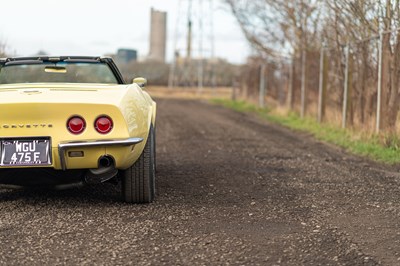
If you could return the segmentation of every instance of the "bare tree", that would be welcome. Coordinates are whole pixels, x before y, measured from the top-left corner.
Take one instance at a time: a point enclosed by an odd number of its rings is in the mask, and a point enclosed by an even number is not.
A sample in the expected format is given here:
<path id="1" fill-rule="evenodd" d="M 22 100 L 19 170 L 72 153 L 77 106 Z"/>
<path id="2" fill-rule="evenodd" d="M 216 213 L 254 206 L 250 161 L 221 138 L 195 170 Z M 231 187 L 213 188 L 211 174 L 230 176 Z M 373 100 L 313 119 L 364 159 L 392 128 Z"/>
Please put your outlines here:
<path id="1" fill-rule="evenodd" d="M 225 0 L 230 7 L 233 13 L 237 19 L 246 37 L 249 41 L 261 54 L 265 54 L 270 56 L 297 55 L 303 47 L 313 46 L 315 38 L 319 31 L 317 31 L 320 17 L 319 0 L 254 0 L 250 1 L 242 0 Z"/>
<path id="2" fill-rule="evenodd" d="M 349 110 L 357 110 L 362 124 L 366 119 L 365 115 L 369 98 L 373 96 L 372 90 L 376 91 L 368 80 L 377 76 L 378 69 L 370 63 L 377 60 L 377 37 L 382 36 L 382 72 L 381 128 L 391 132 L 395 130 L 400 101 L 400 31 L 393 30 L 400 27 L 400 0 L 256 0 L 225 0 L 239 23 L 247 39 L 262 56 L 277 57 L 288 55 L 297 59 L 305 50 L 313 52 L 321 47 L 323 42 L 332 49 L 336 51 L 333 60 L 339 75 L 343 80 L 345 75 L 343 59 L 346 44 L 352 43 L 351 52 L 350 84 L 353 88 L 352 96 L 356 99 L 357 109 L 350 106 Z M 302 69 L 306 69 L 303 64 Z M 295 73 L 293 68 L 291 73 Z"/>
<path id="3" fill-rule="evenodd" d="M 352 93 L 348 96 L 349 101 L 350 119 L 355 116 L 354 112 L 358 112 L 360 123 L 364 124 L 368 107 L 365 103 L 372 100 L 368 98 L 373 96 L 371 91 L 375 91 L 376 86 L 371 87 L 369 84 L 373 84 L 377 81 L 372 80 L 371 73 L 376 73 L 377 68 L 373 68 L 373 64 L 374 52 L 376 57 L 376 40 L 371 38 L 377 36 L 379 29 L 376 18 L 371 15 L 376 13 L 376 8 L 375 1 L 366 0 L 355 0 L 351 1 L 345 0 L 329 0 L 325 2 L 325 15 L 323 19 L 323 29 L 321 34 L 328 47 L 332 47 L 336 50 L 334 60 L 337 72 L 344 80 L 344 65 L 342 61 L 344 50 L 344 45 L 351 44 L 351 62 L 353 63 L 349 73 L 353 80 L 349 80 L 349 85 L 353 88 Z M 357 107 L 353 107 L 354 102 Z M 351 101 L 354 97 L 355 101 Z"/>
<path id="4" fill-rule="evenodd" d="M 250 44 L 256 49 L 261 56 L 275 59 L 290 58 L 292 62 L 290 73 L 290 80 L 288 83 L 288 93 L 287 102 L 292 109 L 294 103 L 297 80 L 297 68 L 302 70 L 301 89 L 301 114 L 303 115 L 306 110 L 306 93 L 307 81 L 306 77 L 307 53 L 311 54 L 315 47 L 320 47 L 316 37 L 319 33 L 320 7 L 321 0 L 254 0 L 250 1 L 242 0 L 225 0 L 230 7 Z M 296 66 L 301 62 L 301 67 Z"/>
<path id="5" fill-rule="evenodd" d="M 328 0 L 327 4 L 334 15 L 335 22 L 331 21 L 327 25 L 326 32 L 334 32 L 336 43 L 357 42 L 381 34 L 382 42 L 382 73 L 381 83 L 382 87 L 381 110 L 381 122 L 380 127 L 390 132 L 394 132 L 396 125 L 397 116 L 399 109 L 400 96 L 399 92 L 400 56 L 400 31 L 392 31 L 399 27 L 400 15 L 400 9 L 399 0 Z M 362 57 L 361 84 L 360 95 L 365 94 L 365 82 L 368 71 L 368 62 L 372 52 L 363 41 L 364 46 L 362 49 L 363 59 Z M 360 101 L 360 108 L 363 108 L 363 101 Z"/>

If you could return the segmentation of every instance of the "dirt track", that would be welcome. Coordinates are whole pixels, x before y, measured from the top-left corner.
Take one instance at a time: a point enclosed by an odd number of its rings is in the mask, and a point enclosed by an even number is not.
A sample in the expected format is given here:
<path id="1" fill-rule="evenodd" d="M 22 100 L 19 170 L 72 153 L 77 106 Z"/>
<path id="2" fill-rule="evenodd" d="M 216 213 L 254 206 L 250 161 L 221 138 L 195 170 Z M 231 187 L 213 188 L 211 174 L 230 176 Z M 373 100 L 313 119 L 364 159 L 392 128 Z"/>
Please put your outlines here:
<path id="1" fill-rule="evenodd" d="M 377 164 L 345 153 L 338 149 L 315 141 L 306 134 L 295 133 L 250 116 L 196 101 L 159 99 L 157 129 L 158 197 L 153 204 L 141 206 L 119 203 L 117 189 L 108 184 L 64 191 L 33 190 L 23 191 L 0 189 L 0 265 L 53 265 L 57 264 L 136 265 L 219 265 L 223 264 L 248 265 L 400 265 L 400 175 L 397 168 Z"/>

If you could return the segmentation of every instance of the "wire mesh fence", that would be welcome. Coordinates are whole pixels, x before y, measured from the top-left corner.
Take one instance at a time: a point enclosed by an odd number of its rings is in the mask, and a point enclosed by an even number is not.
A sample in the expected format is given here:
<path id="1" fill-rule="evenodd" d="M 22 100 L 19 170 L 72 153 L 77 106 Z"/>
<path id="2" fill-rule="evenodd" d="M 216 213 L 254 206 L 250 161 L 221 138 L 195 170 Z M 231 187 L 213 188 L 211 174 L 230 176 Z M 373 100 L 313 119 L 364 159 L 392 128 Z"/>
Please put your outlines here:
<path id="1" fill-rule="evenodd" d="M 278 107 L 295 112 L 302 116 L 313 117 L 319 122 L 325 122 L 346 128 L 357 128 L 371 132 L 390 129 L 394 129 L 384 125 L 389 116 L 394 116 L 397 122 L 398 106 L 400 102 L 399 86 L 400 66 L 400 57 L 396 58 L 396 50 L 394 46 L 398 44 L 399 30 L 384 32 L 379 35 L 360 41 L 337 45 L 331 47 L 323 45 L 320 49 L 308 50 L 292 58 L 251 58 L 246 66 L 242 70 L 236 95 L 264 106 Z"/>

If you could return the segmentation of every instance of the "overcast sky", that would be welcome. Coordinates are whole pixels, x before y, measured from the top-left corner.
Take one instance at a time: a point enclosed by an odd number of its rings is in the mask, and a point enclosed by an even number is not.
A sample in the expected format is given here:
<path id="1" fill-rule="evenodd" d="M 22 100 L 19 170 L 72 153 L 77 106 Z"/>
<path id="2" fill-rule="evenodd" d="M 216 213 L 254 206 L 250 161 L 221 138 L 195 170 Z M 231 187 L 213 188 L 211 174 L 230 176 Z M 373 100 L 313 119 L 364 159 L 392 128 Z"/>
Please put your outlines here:
<path id="1" fill-rule="evenodd" d="M 186 33 L 185 29 L 188 0 L 43 0 L 1 0 L 0 5 L 1 10 L 0 39 L 6 42 L 10 52 L 20 56 L 29 56 L 42 50 L 52 55 L 101 55 L 109 53 L 115 53 L 118 48 L 130 48 L 137 49 L 140 57 L 147 56 L 149 48 L 150 8 L 168 12 L 168 30 L 167 59 L 171 60 L 173 53 L 175 40 L 177 40 L 177 49 L 184 49 L 185 45 L 184 41 Z M 241 31 L 235 20 L 221 0 L 214 0 L 213 9 L 214 23 L 215 55 L 231 62 L 238 63 L 244 62 L 250 50 Z M 203 54 L 211 55 L 210 5 L 210 0 L 202 0 L 204 9 L 203 16 Z M 198 17 L 200 0 L 193 0 L 194 50 L 199 50 L 198 31 L 199 24 Z M 174 37 L 178 28 L 178 38 Z"/>

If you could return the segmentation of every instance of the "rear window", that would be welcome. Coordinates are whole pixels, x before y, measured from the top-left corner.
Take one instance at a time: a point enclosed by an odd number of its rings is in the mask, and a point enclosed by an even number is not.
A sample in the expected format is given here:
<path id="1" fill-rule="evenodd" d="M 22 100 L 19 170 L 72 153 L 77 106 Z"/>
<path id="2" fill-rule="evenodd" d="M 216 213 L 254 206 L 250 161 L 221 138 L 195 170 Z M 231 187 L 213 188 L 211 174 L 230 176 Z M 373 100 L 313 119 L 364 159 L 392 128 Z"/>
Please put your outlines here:
<path id="1" fill-rule="evenodd" d="M 0 84 L 27 83 L 44 83 L 48 82 L 59 83 L 95 83 L 118 84 L 118 81 L 114 74 L 107 64 L 99 62 L 94 63 L 80 62 L 59 62 L 55 63 L 49 62 L 38 64 L 17 64 L 3 65 L 0 69 Z"/>

